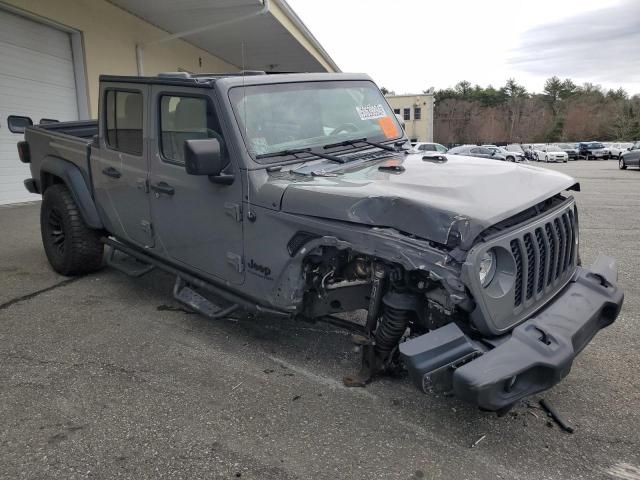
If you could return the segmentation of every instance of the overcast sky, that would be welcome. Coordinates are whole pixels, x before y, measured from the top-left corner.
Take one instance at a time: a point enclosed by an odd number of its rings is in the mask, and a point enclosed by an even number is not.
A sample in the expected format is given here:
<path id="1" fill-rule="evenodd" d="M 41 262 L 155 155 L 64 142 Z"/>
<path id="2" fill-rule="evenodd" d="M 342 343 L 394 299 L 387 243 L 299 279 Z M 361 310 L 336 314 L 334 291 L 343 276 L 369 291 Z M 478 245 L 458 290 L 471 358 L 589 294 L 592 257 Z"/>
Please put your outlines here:
<path id="1" fill-rule="evenodd" d="M 570 77 L 578 83 L 589 82 L 609 88 L 623 87 L 632 94 L 640 92 L 640 0 L 393 0 L 287 0 L 293 8 L 343 71 L 369 73 L 378 84 L 400 93 L 417 93 L 432 86 L 437 89 L 451 86 L 463 79 L 482 85 L 502 86 L 511 76 L 532 91 L 541 92 L 546 78 L 551 76 Z"/>

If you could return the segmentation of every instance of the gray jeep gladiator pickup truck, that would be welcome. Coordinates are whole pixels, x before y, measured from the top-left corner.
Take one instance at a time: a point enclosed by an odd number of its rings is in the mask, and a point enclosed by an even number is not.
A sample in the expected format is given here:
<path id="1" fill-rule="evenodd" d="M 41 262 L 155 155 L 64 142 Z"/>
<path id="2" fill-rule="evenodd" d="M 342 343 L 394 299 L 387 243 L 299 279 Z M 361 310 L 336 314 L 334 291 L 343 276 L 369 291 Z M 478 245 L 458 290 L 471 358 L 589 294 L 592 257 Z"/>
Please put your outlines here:
<path id="1" fill-rule="evenodd" d="M 157 267 L 177 277 L 173 295 L 178 301 L 213 319 L 243 312 L 309 319 L 334 319 L 337 313 L 365 310 L 360 323 L 352 322 L 363 355 L 359 373 L 345 378 L 346 385 L 364 385 L 376 375 L 404 366 L 420 390 L 443 389 L 490 411 L 505 411 L 521 398 L 551 387 L 568 374 L 574 359 L 600 329 L 614 322 L 623 302 L 615 260 L 601 255 L 589 269 L 580 265 L 578 211 L 570 190 L 579 190 L 579 183 L 564 174 L 525 165 L 437 153 L 410 153 L 407 138 L 384 97 L 368 76 L 349 74 L 271 74 L 247 73 L 222 75 L 162 74 L 156 77 L 101 76 L 99 120 L 28 126 L 18 147 L 21 160 L 30 164 L 32 177 L 24 182 L 28 191 L 42 194 L 41 226 L 44 249 L 53 269 L 64 275 L 80 275 L 102 267 L 104 247 L 108 247 L 107 263 L 135 277 Z"/>

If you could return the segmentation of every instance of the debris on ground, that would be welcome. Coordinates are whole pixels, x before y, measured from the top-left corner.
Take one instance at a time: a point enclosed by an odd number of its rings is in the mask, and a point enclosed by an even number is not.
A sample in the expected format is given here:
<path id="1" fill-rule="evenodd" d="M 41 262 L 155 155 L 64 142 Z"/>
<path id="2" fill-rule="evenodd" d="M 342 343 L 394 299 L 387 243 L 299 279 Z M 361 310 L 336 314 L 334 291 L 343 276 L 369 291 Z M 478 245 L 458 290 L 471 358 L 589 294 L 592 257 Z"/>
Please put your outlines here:
<path id="1" fill-rule="evenodd" d="M 485 439 L 487 435 L 485 434 L 484 434 L 476 440 L 471 446 L 471 448 L 474 448 L 481 442 Z"/>
<path id="2" fill-rule="evenodd" d="M 569 433 L 574 433 L 575 429 L 564 421 L 564 420 L 549 402 L 542 398 L 539 402 L 541 406 L 550 418 L 556 422 L 561 429 Z"/>

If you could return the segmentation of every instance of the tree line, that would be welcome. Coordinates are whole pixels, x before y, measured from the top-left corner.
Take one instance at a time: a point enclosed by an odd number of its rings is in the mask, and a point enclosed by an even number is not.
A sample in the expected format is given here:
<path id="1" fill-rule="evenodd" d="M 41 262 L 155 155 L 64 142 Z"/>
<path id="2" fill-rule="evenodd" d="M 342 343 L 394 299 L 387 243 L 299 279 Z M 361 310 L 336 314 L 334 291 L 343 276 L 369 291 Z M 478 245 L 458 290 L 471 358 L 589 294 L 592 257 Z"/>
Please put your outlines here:
<path id="1" fill-rule="evenodd" d="M 501 88 L 475 86 L 467 81 L 458 82 L 454 87 L 435 91 L 434 138 L 441 143 L 512 143 L 596 140 L 609 141 L 631 141 L 640 139 L 640 94 L 631 96 L 623 89 L 604 89 L 600 86 L 589 83 L 578 85 L 568 78 L 563 80 L 555 76 L 546 80 L 542 94 L 529 92 L 514 79 L 509 79 Z"/>

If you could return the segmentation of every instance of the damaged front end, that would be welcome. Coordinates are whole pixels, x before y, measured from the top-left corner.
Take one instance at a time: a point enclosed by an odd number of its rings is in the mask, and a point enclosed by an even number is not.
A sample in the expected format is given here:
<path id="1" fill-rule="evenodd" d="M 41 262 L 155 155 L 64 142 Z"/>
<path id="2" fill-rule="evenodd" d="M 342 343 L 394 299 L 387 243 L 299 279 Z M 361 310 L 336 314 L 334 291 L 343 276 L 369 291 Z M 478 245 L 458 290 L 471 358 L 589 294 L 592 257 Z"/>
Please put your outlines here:
<path id="1" fill-rule="evenodd" d="M 311 318 L 363 309 L 367 311 L 366 319 L 355 339 L 362 349 L 362 366 L 358 374 L 345 377 L 345 385 L 362 387 L 377 375 L 406 367 L 416 386 L 425 392 L 433 390 L 448 391 L 487 410 L 503 412 L 520 399 L 553 386 L 568 374 L 574 359 L 599 330 L 614 322 L 622 305 L 623 293 L 617 286 L 617 267 L 612 259 L 602 257 L 589 269 L 579 266 L 577 213 L 573 199 L 557 195 L 520 214 L 485 230 L 468 250 L 463 249 L 467 225 L 464 219 L 458 217 L 449 232 L 447 245 L 436 244 L 389 228 L 364 227 L 332 221 L 335 236 L 314 234 L 325 220 L 297 217 L 295 222 L 308 224 L 289 243 L 290 262 L 278 282 L 280 292 L 288 292 L 279 299 L 298 306 L 298 314 Z M 494 263 L 487 267 L 488 256 Z"/>

